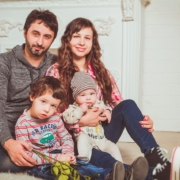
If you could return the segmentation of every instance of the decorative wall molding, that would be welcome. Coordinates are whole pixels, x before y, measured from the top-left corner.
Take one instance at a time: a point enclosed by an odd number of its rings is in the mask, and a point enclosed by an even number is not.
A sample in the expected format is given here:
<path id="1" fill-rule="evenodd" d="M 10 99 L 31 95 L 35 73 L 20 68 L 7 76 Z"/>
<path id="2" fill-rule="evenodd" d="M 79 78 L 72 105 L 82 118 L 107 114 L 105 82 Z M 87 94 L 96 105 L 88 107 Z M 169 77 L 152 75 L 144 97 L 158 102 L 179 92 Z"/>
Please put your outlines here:
<path id="1" fill-rule="evenodd" d="M 110 33 L 111 29 L 111 25 L 115 22 L 115 18 L 111 17 L 107 17 L 109 18 L 98 18 L 93 21 L 93 22 L 98 33 L 98 35 L 103 35 L 101 36 L 107 35 L 107 37 Z M 13 28 L 18 28 L 20 32 L 21 31 L 23 30 L 23 23 L 19 21 L 17 22 L 13 22 L 9 20 L 3 19 L 4 20 L 0 20 L 0 37 L 8 37 L 8 36 L 10 32 Z M 59 27 L 58 34 L 59 36 L 62 32 L 64 25 L 63 20 L 58 16 L 57 16 Z"/>
<path id="2" fill-rule="evenodd" d="M 142 5 L 146 7 L 147 6 L 150 4 L 151 4 L 151 0 L 141 0 Z"/>
<path id="3" fill-rule="evenodd" d="M 134 4 L 136 9 L 134 13 L 134 15 L 135 21 L 128 21 L 130 22 L 123 21 L 123 25 L 122 30 L 123 28 L 122 43 L 123 52 L 122 55 L 122 76 L 122 83 L 123 85 L 121 91 L 125 99 L 128 98 L 133 99 L 138 105 L 139 101 L 140 77 L 140 69 L 141 49 L 141 38 L 142 32 L 141 34 L 142 27 L 141 29 L 142 23 L 142 8 L 143 8 L 140 1 L 135 0 Z M 130 0 L 126 0 L 129 1 L 130 3 Z"/>
<path id="4" fill-rule="evenodd" d="M 18 28 L 20 32 L 21 31 L 23 30 L 23 25 L 22 23 L 18 21 L 19 22 L 11 22 L 10 20 L 2 19 L 4 20 L 0 20 L 0 37 L 8 37 L 10 31 L 14 28 Z"/>
<path id="5" fill-rule="evenodd" d="M 122 0 L 122 7 L 123 21 L 133 21 L 134 19 L 134 0 Z"/>
<path id="6" fill-rule="evenodd" d="M 0 0 L 0 8 L 7 7 L 30 7 L 39 6 L 43 7 L 61 6 L 66 6 L 73 5 L 71 6 L 93 5 L 120 5 L 121 1 L 122 0 L 25 0 L 20 0 L 16 1 L 12 0 Z"/>
<path id="7" fill-rule="evenodd" d="M 93 24 L 94 24 L 97 31 L 99 35 L 105 36 L 103 35 L 109 36 L 111 29 L 111 25 L 115 23 L 115 18 L 111 17 L 107 17 L 109 18 L 98 18 L 94 20 L 93 19 Z"/>
<path id="8" fill-rule="evenodd" d="M 133 21 L 134 19 L 134 7 L 135 1 L 138 1 L 136 0 L 121 0 L 122 6 L 123 21 Z M 151 0 L 140 0 L 142 5 L 146 7 L 147 6 L 151 3 Z"/>

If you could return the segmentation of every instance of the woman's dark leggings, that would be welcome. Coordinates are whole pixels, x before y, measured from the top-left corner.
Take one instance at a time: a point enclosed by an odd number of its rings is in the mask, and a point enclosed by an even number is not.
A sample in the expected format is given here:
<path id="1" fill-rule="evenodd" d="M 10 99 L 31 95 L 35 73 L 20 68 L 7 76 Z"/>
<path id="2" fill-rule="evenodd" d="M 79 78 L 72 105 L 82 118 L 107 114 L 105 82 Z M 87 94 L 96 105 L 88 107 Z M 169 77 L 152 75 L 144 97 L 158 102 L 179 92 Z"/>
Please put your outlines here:
<path id="1" fill-rule="evenodd" d="M 140 110 L 136 104 L 133 100 L 124 100 L 113 109 L 112 114 L 111 122 L 108 124 L 107 122 L 103 122 L 103 125 L 105 133 L 106 138 L 112 141 L 112 142 L 117 143 L 125 127 L 131 137 L 137 144 L 140 148 L 142 153 L 147 154 L 151 148 L 155 147 L 159 147 L 155 140 L 152 134 L 153 133 L 149 133 L 147 128 L 142 128 L 139 122 L 143 120 L 144 118 Z M 112 156 L 107 153 L 94 149 L 93 148 L 92 156 L 90 162 L 95 165 L 101 167 L 106 168 L 113 167 L 113 165 L 116 161 Z M 149 176 L 145 179 L 151 179 L 152 169 L 151 167 L 149 171 Z M 127 165 L 124 166 L 127 167 Z"/>

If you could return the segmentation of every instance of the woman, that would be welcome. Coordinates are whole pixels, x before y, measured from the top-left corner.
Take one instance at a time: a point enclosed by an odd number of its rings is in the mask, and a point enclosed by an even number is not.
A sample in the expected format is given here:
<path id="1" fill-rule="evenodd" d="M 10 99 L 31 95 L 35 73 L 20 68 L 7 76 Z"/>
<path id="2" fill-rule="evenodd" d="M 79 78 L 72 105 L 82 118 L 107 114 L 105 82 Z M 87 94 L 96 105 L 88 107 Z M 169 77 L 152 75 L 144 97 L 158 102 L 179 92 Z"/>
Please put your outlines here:
<path id="1" fill-rule="evenodd" d="M 113 77 L 110 73 L 104 66 L 100 59 L 101 58 L 100 47 L 98 40 L 98 35 L 91 21 L 84 18 L 77 18 L 70 22 L 67 26 L 63 36 L 62 35 L 61 41 L 62 45 L 58 50 L 58 56 L 57 63 L 51 66 L 47 71 L 47 75 L 53 76 L 60 79 L 67 91 L 68 105 L 73 102 L 72 93 L 70 87 L 70 82 L 75 72 L 80 71 L 88 72 L 96 82 L 98 89 L 98 95 L 99 100 L 103 100 L 105 104 L 109 104 L 113 108 L 112 115 L 112 119 L 110 123 L 102 122 L 106 138 L 115 143 L 118 141 L 125 127 L 131 137 L 138 145 L 145 156 L 150 166 L 155 167 L 153 171 L 153 178 L 158 179 L 169 180 L 170 174 L 170 163 L 162 153 L 151 132 L 153 132 L 153 121 L 147 116 L 144 117 L 134 101 L 130 100 L 123 100 L 119 90 Z M 74 124 L 74 128 L 81 126 L 95 126 L 99 124 L 99 121 L 105 120 L 105 117 L 100 116 L 102 109 L 98 109 L 94 108 L 82 117 L 77 124 Z M 92 164 L 101 165 L 101 153 L 102 153 L 93 148 L 93 154 L 91 160 Z"/>

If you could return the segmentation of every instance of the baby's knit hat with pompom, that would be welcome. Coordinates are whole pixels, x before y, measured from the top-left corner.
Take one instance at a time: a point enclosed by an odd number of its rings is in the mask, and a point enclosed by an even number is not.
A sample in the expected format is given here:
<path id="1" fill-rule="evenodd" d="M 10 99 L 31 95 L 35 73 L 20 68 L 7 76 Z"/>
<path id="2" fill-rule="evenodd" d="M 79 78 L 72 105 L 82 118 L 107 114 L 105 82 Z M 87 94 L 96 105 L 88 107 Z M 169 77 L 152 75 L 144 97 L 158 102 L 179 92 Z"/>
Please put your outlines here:
<path id="1" fill-rule="evenodd" d="M 73 94 L 73 98 L 75 99 L 78 94 L 85 90 L 90 89 L 94 89 L 96 92 L 96 84 L 94 80 L 88 73 L 84 72 L 76 72 L 73 77 L 71 81 L 71 87 Z"/>

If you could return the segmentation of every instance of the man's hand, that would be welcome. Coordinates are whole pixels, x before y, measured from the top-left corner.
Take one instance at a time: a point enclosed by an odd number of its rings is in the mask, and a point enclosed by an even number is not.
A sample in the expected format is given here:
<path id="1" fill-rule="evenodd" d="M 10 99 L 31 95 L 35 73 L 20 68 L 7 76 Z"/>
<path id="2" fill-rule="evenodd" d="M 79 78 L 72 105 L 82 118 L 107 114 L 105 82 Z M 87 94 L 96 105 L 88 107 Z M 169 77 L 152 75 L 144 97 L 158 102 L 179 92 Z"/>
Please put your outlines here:
<path id="1" fill-rule="evenodd" d="M 31 151 L 32 149 L 30 145 L 24 141 L 20 140 L 9 139 L 4 143 L 4 147 L 7 151 L 11 159 L 16 165 L 21 166 L 25 166 L 34 167 L 32 166 L 36 165 L 36 161 L 30 157 L 29 157 L 25 151 L 26 150 Z"/>
<path id="2" fill-rule="evenodd" d="M 79 122 L 79 126 L 89 126 L 94 127 L 98 125 L 99 125 L 100 120 L 101 121 L 104 121 L 108 118 L 106 117 L 102 117 L 101 114 L 104 110 L 105 109 L 93 108 L 91 109 L 89 109 L 86 114 L 82 116 Z"/>

